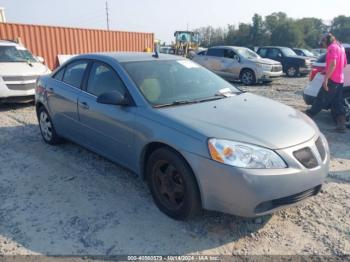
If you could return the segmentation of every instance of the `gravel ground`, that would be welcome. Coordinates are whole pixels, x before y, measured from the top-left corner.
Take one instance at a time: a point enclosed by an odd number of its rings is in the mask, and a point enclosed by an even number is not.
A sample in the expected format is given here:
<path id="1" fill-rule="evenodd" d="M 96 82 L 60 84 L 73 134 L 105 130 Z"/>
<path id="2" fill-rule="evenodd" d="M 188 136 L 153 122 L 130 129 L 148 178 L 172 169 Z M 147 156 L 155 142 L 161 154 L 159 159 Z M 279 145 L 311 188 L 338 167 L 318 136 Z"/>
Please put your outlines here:
<path id="1" fill-rule="evenodd" d="M 26 105 L 0 105 L 0 255 L 36 254 L 53 255 L 106 255 L 129 254 L 199 254 L 214 255 L 249 254 L 282 255 L 308 254 L 341 256 L 350 254 L 350 133 L 339 135 L 332 132 L 333 124 L 328 112 L 321 113 L 315 120 L 330 142 L 332 157 L 330 174 L 320 194 L 295 207 L 267 216 L 255 219 L 246 219 L 219 213 L 205 211 L 203 216 L 188 222 L 173 221 L 157 209 L 145 184 L 134 174 L 72 143 L 66 143 L 57 147 L 48 146 L 41 140 L 33 105 Z M 302 99 L 302 88 L 309 81 L 305 78 L 288 79 L 282 78 L 269 85 L 261 85 L 243 88 L 252 92 L 278 100 L 301 110 L 306 108 Z"/>

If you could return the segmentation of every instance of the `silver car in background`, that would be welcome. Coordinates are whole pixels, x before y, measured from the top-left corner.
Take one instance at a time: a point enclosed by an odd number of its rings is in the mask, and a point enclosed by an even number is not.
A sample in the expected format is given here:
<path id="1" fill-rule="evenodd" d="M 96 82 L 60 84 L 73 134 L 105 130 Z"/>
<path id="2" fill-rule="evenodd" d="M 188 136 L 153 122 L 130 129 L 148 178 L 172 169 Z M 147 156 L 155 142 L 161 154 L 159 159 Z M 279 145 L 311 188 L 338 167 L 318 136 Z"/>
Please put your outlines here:
<path id="1" fill-rule="evenodd" d="M 283 76 L 282 65 L 274 60 L 261 58 L 257 53 L 245 47 L 227 46 L 217 46 L 209 48 L 206 52 L 200 53 L 193 58 L 194 61 L 219 75 L 229 80 L 239 80 L 246 85 L 250 85 L 263 82 L 271 82 L 273 78 Z"/>
<path id="2" fill-rule="evenodd" d="M 304 114 L 290 107 L 269 99 L 241 91 L 217 75 L 190 60 L 175 56 L 159 54 L 159 59 L 148 53 L 106 53 L 80 55 L 73 58 L 49 75 L 39 78 L 36 90 L 36 110 L 43 139 L 48 144 L 57 144 L 64 138 L 75 142 L 129 169 L 146 180 L 156 204 L 167 215 L 175 219 L 187 219 L 199 213 L 202 208 L 250 217 L 264 215 L 297 203 L 318 193 L 328 172 L 330 155 L 327 142 L 313 121 Z"/>

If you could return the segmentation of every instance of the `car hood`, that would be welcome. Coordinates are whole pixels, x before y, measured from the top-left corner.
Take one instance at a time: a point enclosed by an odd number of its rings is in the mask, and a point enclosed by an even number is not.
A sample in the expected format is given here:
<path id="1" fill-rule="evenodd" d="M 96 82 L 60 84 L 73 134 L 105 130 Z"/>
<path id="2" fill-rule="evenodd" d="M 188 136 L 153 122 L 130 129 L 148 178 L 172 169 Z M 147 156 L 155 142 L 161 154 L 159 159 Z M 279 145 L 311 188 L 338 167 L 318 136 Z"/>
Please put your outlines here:
<path id="1" fill-rule="evenodd" d="M 247 93 L 243 94 L 214 101 L 164 108 L 160 109 L 160 113 L 178 123 L 184 128 L 189 128 L 203 135 L 208 138 L 212 137 L 249 143 L 262 146 L 273 149 L 278 149 L 290 147 L 308 141 L 318 133 L 318 129 L 312 120 L 302 113 L 290 107 L 270 99 Z"/>
<path id="2" fill-rule="evenodd" d="M 251 58 L 253 59 L 248 59 L 251 61 L 255 63 L 259 63 L 271 65 L 280 65 L 280 63 L 274 60 L 266 58 Z"/>
<path id="3" fill-rule="evenodd" d="M 25 62 L 18 62 L 2 63 L 1 61 L 0 66 L 0 76 L 30 76 L 34 75 L 36 76 L 50 73 L 50 70 L 44 65 L 40 63 L 36 62 L 31 63 L 31 65 Z"/>

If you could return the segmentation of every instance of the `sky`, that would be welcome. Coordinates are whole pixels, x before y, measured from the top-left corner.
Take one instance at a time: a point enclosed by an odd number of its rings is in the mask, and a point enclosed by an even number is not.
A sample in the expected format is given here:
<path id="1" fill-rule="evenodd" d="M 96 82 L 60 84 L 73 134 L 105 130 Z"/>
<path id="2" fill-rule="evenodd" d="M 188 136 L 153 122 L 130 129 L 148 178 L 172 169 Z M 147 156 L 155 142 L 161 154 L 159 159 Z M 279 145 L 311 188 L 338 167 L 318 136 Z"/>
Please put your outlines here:
<path id="1" fill-rule="evenodd" d="M 203 26 L 210 25 L 214 27 L 250 22 L 252 17 L 256 13 L 265 16 L 275 12 L 281 11 L 294 18 L 311 17 L 320 18 L 328 22 L 334 17 L 340 15 L 350 15 L 350 0 L 295 0 L 291 1 L 273 0 L 217 0 L 213 1 L 195 0 L 178 0 L 174 1 L 160 0 L 108 0 L 110 23 L 110 30 L 116 30 L 155 33 L 156 39 L 170 43 L 173 39 L 173 33 L 178 30 L 194 29 Z M 0 0 L 0 7 L 4 7 L 7 22 L 64 26 L 74 27 L 106 29 L 106 0 Z"/>

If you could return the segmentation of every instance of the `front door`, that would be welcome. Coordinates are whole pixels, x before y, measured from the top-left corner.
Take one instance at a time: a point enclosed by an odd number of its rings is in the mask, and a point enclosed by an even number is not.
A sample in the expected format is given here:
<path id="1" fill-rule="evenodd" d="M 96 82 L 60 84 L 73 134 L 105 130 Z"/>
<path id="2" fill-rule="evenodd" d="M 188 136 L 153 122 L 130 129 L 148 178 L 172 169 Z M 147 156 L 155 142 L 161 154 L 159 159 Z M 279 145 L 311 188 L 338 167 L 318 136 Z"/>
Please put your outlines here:
<path id="1" fill-rule="evenodd" d="M 130 157 L 133 144 L 133 130 L 131 127 L 134 120 L 133 106 L 120 106 L 97 103 L 96 98 L 102 94 L 113 91 L 118 91 L 123 94 L 128 91 L 116 72 L 116 71 L 106 64 L 95 61 L 92 65 L 84 90 L 81 94 L 78 101 L 78 110 L 81 123 L 84 133 L 85 144 L 94 151 L 127 167 L 130 163 Z"/>

